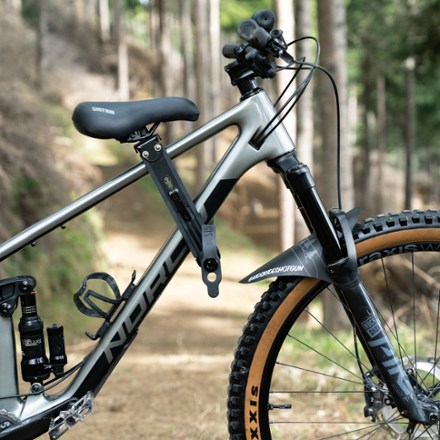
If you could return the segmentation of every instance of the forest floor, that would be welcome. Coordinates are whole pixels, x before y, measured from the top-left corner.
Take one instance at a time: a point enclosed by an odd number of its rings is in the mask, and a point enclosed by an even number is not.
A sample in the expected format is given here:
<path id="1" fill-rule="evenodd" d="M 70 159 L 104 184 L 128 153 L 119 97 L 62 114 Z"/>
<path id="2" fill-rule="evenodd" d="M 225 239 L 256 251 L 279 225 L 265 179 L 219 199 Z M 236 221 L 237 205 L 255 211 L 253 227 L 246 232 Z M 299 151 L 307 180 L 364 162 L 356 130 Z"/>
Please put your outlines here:
<path id="1" fill-rule="evenodd" d="M 202 439 L 211 440 L 228 438 L 226 416 L 226 405 L 228 374 L 237 340 L 250 312 L 265 288 L 260 285 L 240 285 L 237 281 L 263 263 L 262 258 L 244 249 L 233 257 L 226 252 L 222 254 L 224 278 L 221 284 L 219 298 L 210 299 L 201 280 L 199 269 L 192 257 L 188 257 L 180 270 L 141 327 L 140 333 L 97 397 L 95 411 L 85 422 L 80 424 L 65 436 L 66 440 L 134 439 Z M 134 268 L 141 273 L 167 235 L 163 233 L 158 220 L 147 223 L 154 233 L 142 235 L 146 228 L 145 218 L 151 210 L 147 203 L 141 203 L 142 191 L 135 186 L 114 198 L 111 203 L 111 214 L 103 216 L 106 220 L 103 247 L 111 266 L 109 272 L 123 285 L 129 278 Z M 127 222 L 126 213 L 130 212 L 135 221 Z"/>

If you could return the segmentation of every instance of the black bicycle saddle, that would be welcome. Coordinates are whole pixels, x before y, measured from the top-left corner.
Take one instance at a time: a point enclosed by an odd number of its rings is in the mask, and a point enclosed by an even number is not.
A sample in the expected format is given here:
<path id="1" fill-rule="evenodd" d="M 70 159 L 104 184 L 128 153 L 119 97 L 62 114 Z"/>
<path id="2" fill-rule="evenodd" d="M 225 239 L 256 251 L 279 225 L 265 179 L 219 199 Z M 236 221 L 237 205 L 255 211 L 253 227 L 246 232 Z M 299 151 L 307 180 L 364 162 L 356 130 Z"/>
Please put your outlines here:
<path id="1" fill-rule="evenodd" d="M 115 139 L 121 141 L 125 141 L 135 132 L 144 128 L 148 125 L 154 123 L 175 121 L 177 120 L 196 121 L 199 116 L 199 111 L 195 103 L 185 98 L 177 97 L 167 97 L 146 100 L 127 102 L 85 102 L 78 104 L 73 113 L 72 119 L 76 128 L 80 133 L 94 138 L 103 139 Z"/>

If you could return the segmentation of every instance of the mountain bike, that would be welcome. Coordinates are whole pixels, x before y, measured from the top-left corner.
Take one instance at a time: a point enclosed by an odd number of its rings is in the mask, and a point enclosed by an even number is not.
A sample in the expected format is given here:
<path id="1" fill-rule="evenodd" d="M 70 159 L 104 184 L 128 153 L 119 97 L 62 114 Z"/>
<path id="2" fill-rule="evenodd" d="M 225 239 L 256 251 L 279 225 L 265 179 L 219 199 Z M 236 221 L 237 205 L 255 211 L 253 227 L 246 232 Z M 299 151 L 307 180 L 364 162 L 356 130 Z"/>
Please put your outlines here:
<path id="1" fill-rule="evenodd" d="M 242 279 L 244 284 L 276 277 L 257 304 L 239 340 L 231 370 L 228 391 L 228 426 L 231 439 L 390 438 L 439 439 L 439 393 L 440 389 L 439 340 L 440 303 L 438 275 L 440 242 L 440 211 L 406 211 L 358 221 L 359 210 L 343 211 L 341 207 L 325 210 L 309 168 L 297 159 L 295 146 L 282 121 L 302 95 L 316 70 L 326 71 L 318 65 L 319 42 L 314 62 L 292 56 L 280 29 L 274 29 L 275 19 L 270 11 L 260 11 L 238 25 L 242 43 L 224 46 L 223 53 L 230 61 L 225 70 L 242 97 L 236 105 L 165 148 L 156 130 L 162 122 L 198 119 L 197 105 L 184 98 L 170 97 L 133 102 L 88 102 L 77 105 L 72 119 L 79 132 L 100 139 L 115 139 L 123 143 L 133 143 L 141 162 L 0 245 L 0 257 L 2 261 L 149 174 L 178 226 L 139 280 L 134 276 L 122 293 L 112 276 L 103 272 L 87 275 L 73 300 L 79 311 L 100 321 L 96 333 L 87 335 L 95 342 L 93 349 L 76 365 L 68 369 L 63 327 L 55 324 L 45 330 L 37 309 L 36 278 L 31 275 L 15 275 L 0 281 L 0 438 L 24 440 L 48 432 L 51 439 L 58 438 L 92 413 L 95 397 L 138 333 L 141 325 L 190 251 L 200 268 L 209 296 L 218 296 L 222 273 L 213 217 L 241 176 L 257 163 L 264 162 L 282 178 L 312 234 Z M 172 160 L 234 124 L 239 132 L 195 199 L 191 198 Z M 257 80 L 272 78 L 281 70 L 290 70 L 293 78 L 283 94 L 286 100 L 272 102 Z M 323 321 L 323 309 L 329 299 L 341 309 L 345 319 L 338 331 Z M 106 284 L 110 293 L 98 292 L 89 286 L 96 279 Z M 14 333 L 20 336 L 21 360 L 18 367 Z M 302 69 L 308 74 L 296 87 L 293 80 Z M 18 369 L 29 391 L 19 392 Z M 17 330 L 12 317 L 21 310 Z"/>

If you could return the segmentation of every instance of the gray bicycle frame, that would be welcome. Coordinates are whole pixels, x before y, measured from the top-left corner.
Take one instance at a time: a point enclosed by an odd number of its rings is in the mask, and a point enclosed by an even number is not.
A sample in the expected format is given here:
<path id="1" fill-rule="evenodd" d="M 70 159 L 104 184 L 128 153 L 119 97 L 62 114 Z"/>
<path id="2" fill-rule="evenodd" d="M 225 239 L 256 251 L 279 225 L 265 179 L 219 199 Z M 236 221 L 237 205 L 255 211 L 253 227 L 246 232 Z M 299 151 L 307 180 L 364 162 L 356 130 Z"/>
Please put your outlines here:
<path id="1" fill-rule="evenodd" d="M 11 396 L 0 400 L 0 408 L 21 421 L 30 418 L 36 418 L 43 413 L 52 414 L 54 409 L 63 408 L 69 400 L 79 398 L 91 389 L 93 380 L 99 382 L 92 391 L 97 393 L 135 335 L 138 327 L 150 310 L 188 253 L 188 249 L 178 230 L 173 233 L 139 280 L 132 294 L 113 322 L 62 393 L 55 396 L 40 392 L 23 398 L 18 397 L 17 369 L 14 334 L 12 318 L 0 317 L 0 396 Z M 268 138 L 259 150 L 251 146 L 250 141 L 256 132 L 266 126 L 276 113 L 272 103 L 264 91 L 260 92 L 244 100 L 167 148 L 169 156 L 175 158 L 213 136 L 231 126 L 237 126 L 239 131 L 236 138 L 210 176 L 196 200 L 196 207 L 204 219 L 214 214 L 207 214 L 206 205 L 208 199 L 212 205 L 213 194 L 219 191 L 223 182 L 229 182 L 228 192 L 240 177 L 257 163 L 273 159 L 295 149 L 294 144 L 282 123 Z M 60 210 L 37 223 L 0 245 L 0 262 L 14 253 L 64 224 L 148 174 L 144 165 L 140 163 Z M 215 212 L 226 197 L 222 195 L 218 203 L 213 203 Z M 97 370 L 96 365 L 108 363 Z M 102 374 L 99 379 L 91 377 Z"/>

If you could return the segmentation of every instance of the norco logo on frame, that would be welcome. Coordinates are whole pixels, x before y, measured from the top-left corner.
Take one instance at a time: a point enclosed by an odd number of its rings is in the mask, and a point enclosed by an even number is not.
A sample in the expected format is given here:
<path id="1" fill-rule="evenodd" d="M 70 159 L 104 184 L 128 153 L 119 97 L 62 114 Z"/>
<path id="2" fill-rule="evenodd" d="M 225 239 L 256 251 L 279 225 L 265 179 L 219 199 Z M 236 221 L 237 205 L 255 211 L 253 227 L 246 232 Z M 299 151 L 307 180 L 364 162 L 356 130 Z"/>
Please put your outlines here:
<path id="1" fill-rule="evenodd" d="M 178 256 L 173 260 L 170 258 L 163 263 L 159 273 L 152 284 L 143 293 L 133 311 L 128 314 L 122 325 L 120 325 L 115 335 L 105 349 L 104 353 L 109 364 L 113 362 L 118 353 L 121 351 L 132 332 L 149 310 L 166 285 L 172 273 L 177 266 L 181 256 L 185 252 L 185 248 L 182 249 Z"/>

